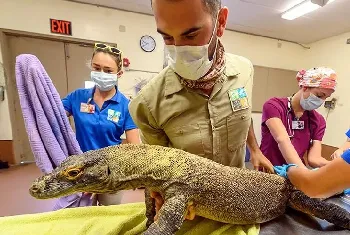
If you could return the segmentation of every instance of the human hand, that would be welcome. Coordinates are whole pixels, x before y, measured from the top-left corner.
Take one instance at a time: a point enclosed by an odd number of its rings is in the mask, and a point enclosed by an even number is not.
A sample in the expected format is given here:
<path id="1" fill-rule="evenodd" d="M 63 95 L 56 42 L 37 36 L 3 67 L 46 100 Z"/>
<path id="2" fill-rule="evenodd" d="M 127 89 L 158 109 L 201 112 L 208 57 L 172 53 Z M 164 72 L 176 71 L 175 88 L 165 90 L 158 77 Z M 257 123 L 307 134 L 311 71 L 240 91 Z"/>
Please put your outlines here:
<path id="1" fill-rule="evenodd" d="M 160 193 L 156 192 L 152 192 L 151 190 L 150 194 L 151 198 L 153 198 L 155 200 L 156 214 L 154 218 L 154 221 L 157 221 L 160 208 L 161 208 L 164 203 L 164 201 Z"/>
<path id="2" fill-rule="evenodd" d="M 90 196 L 91 201 L 93 199 L 94 199 L 95 196 L 96 198 L 96 194 L 94 193 L 83 192 L 82 195 L 83 196 Z"/>
<path id="3" fill-rule="evenodd" d="M 250 161 L 253 165 L 255 170 L 259 170 L 259 168 L 262 168 L 262 171 L 265 172 L 274 173 L 274 171 L 272 163 L 263 155 L 261 151 L 257 151 L 259 152 L 251 152 L 250 155 Z"/>
<path id="4" fill-rule="evenodd" d="M 333 159 L 341 157 L 341 155 L 342 155 L 344 151 L 342 149 L 338 149 L 331 155 L 331 159 Z"/>
<path id="5" fill-rule="evenodd" d="M 151 190 L 150 194 L 151 198 L 152 198 L 155 200 L 156 214 L 154 218 L 154 221 L 158 221 L 159 211 L 164 203 L 164 199 L 162 198 L 161 194 L 157 192 L 152 192 Z M 188 204 L 187 212 L 185 218 L 185 219 L 189 220 L 193 220 L 195 217 L 195 212 L 194 207 L 191 203 L 189 206 Z"/>
<path id="6" fill-rule="evenodd" d="M 281 166 L 274 166 L 273 169 L 274 167 L 274 172 L 278 175 L 283 177 L 287 179 L 288 179 L 288 175 L 287 174 L 288 168 L 292 166 L 296 166 L 297 168 L 297 165 L 293 164 L 285 164 Z"/>

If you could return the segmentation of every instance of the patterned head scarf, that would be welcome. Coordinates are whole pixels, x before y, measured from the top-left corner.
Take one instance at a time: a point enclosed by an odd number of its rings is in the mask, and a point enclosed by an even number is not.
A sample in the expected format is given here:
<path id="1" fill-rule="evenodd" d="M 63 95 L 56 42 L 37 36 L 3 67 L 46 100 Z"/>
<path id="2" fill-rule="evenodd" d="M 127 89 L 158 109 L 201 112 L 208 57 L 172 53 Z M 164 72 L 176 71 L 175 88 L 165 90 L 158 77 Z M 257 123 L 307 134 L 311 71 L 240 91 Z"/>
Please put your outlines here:
<path id="1" fill-rule="evenodd" d="M 314 87 L 330 89 L 335 90 L 337 83 L 337 77 L 336 72 L 332 69 L 325 67 L 316 67 L 318 68 L 314 68 L 307 70 L 308 71 L 304 70 L 299 71 L 296 77 L 299 83 L 300 88 L 301 87 Z"/>

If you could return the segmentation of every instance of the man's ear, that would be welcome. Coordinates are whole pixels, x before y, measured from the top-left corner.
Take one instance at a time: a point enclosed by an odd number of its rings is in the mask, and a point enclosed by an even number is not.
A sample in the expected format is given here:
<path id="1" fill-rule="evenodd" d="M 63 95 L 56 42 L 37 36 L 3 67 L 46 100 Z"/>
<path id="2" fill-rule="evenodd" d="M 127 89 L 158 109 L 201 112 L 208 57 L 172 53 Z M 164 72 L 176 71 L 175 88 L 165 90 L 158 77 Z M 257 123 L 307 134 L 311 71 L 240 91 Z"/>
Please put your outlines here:
<path id="1" fill-rule="evenodd" d="M 224 7 L 220 9 L 218 16 L 218 20 L 217 36 L 219 37 L 223 36 L 226 27 L 228 15 L 229 11 L 227 7 Z"/>

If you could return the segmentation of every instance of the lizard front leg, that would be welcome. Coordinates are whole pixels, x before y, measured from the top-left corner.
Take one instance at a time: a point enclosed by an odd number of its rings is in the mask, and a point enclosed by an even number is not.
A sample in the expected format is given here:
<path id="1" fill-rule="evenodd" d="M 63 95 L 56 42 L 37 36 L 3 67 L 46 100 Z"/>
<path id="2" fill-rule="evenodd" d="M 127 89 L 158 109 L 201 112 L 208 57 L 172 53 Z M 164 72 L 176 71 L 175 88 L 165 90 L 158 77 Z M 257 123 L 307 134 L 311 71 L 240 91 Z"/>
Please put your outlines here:
<path id="1" fill-rule="evenodd" d="M 147 220 L 146 225 L 147 229 L 154 221 L 154 218 L 156 214 L 155 201 L 153 198 L 152 199 L 150 193 L 149 189 L 145 188 L 145 198 L 146 212 L 146 216 Z"/>
<path id="2" fill-rule="evenodd" d="M 151 224 L 148 228 L 144 233 L 144 235 L 172 235 L 176 233 L 181 227 L 186 215 L 187 211 L 187 204 L 188 200 L 185 196 L 181 195 L 177 195 L 165 200 L 165 201 L 159 212 L 159 216 L 157 221 Z"/>

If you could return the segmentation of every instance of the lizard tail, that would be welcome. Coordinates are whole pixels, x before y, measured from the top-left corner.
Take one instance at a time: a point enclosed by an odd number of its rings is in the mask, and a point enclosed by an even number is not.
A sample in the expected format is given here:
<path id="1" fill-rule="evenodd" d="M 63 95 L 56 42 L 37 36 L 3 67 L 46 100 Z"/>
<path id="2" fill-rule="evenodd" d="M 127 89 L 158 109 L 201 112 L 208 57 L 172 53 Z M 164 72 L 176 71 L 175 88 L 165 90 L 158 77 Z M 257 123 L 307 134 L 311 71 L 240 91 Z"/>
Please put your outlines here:
<path id="1" fill-rule="evenodd" d="M 325 220 L 337 226 L 350 230 L 350 213 L 344 209 L 334 204 L 323 201 L 319 199 L 310 198 L 300 191 L 295 190 L 291 193 L 291 197 L 289 201 L 289 206 L 292 208 L 302 212 Z"/>

